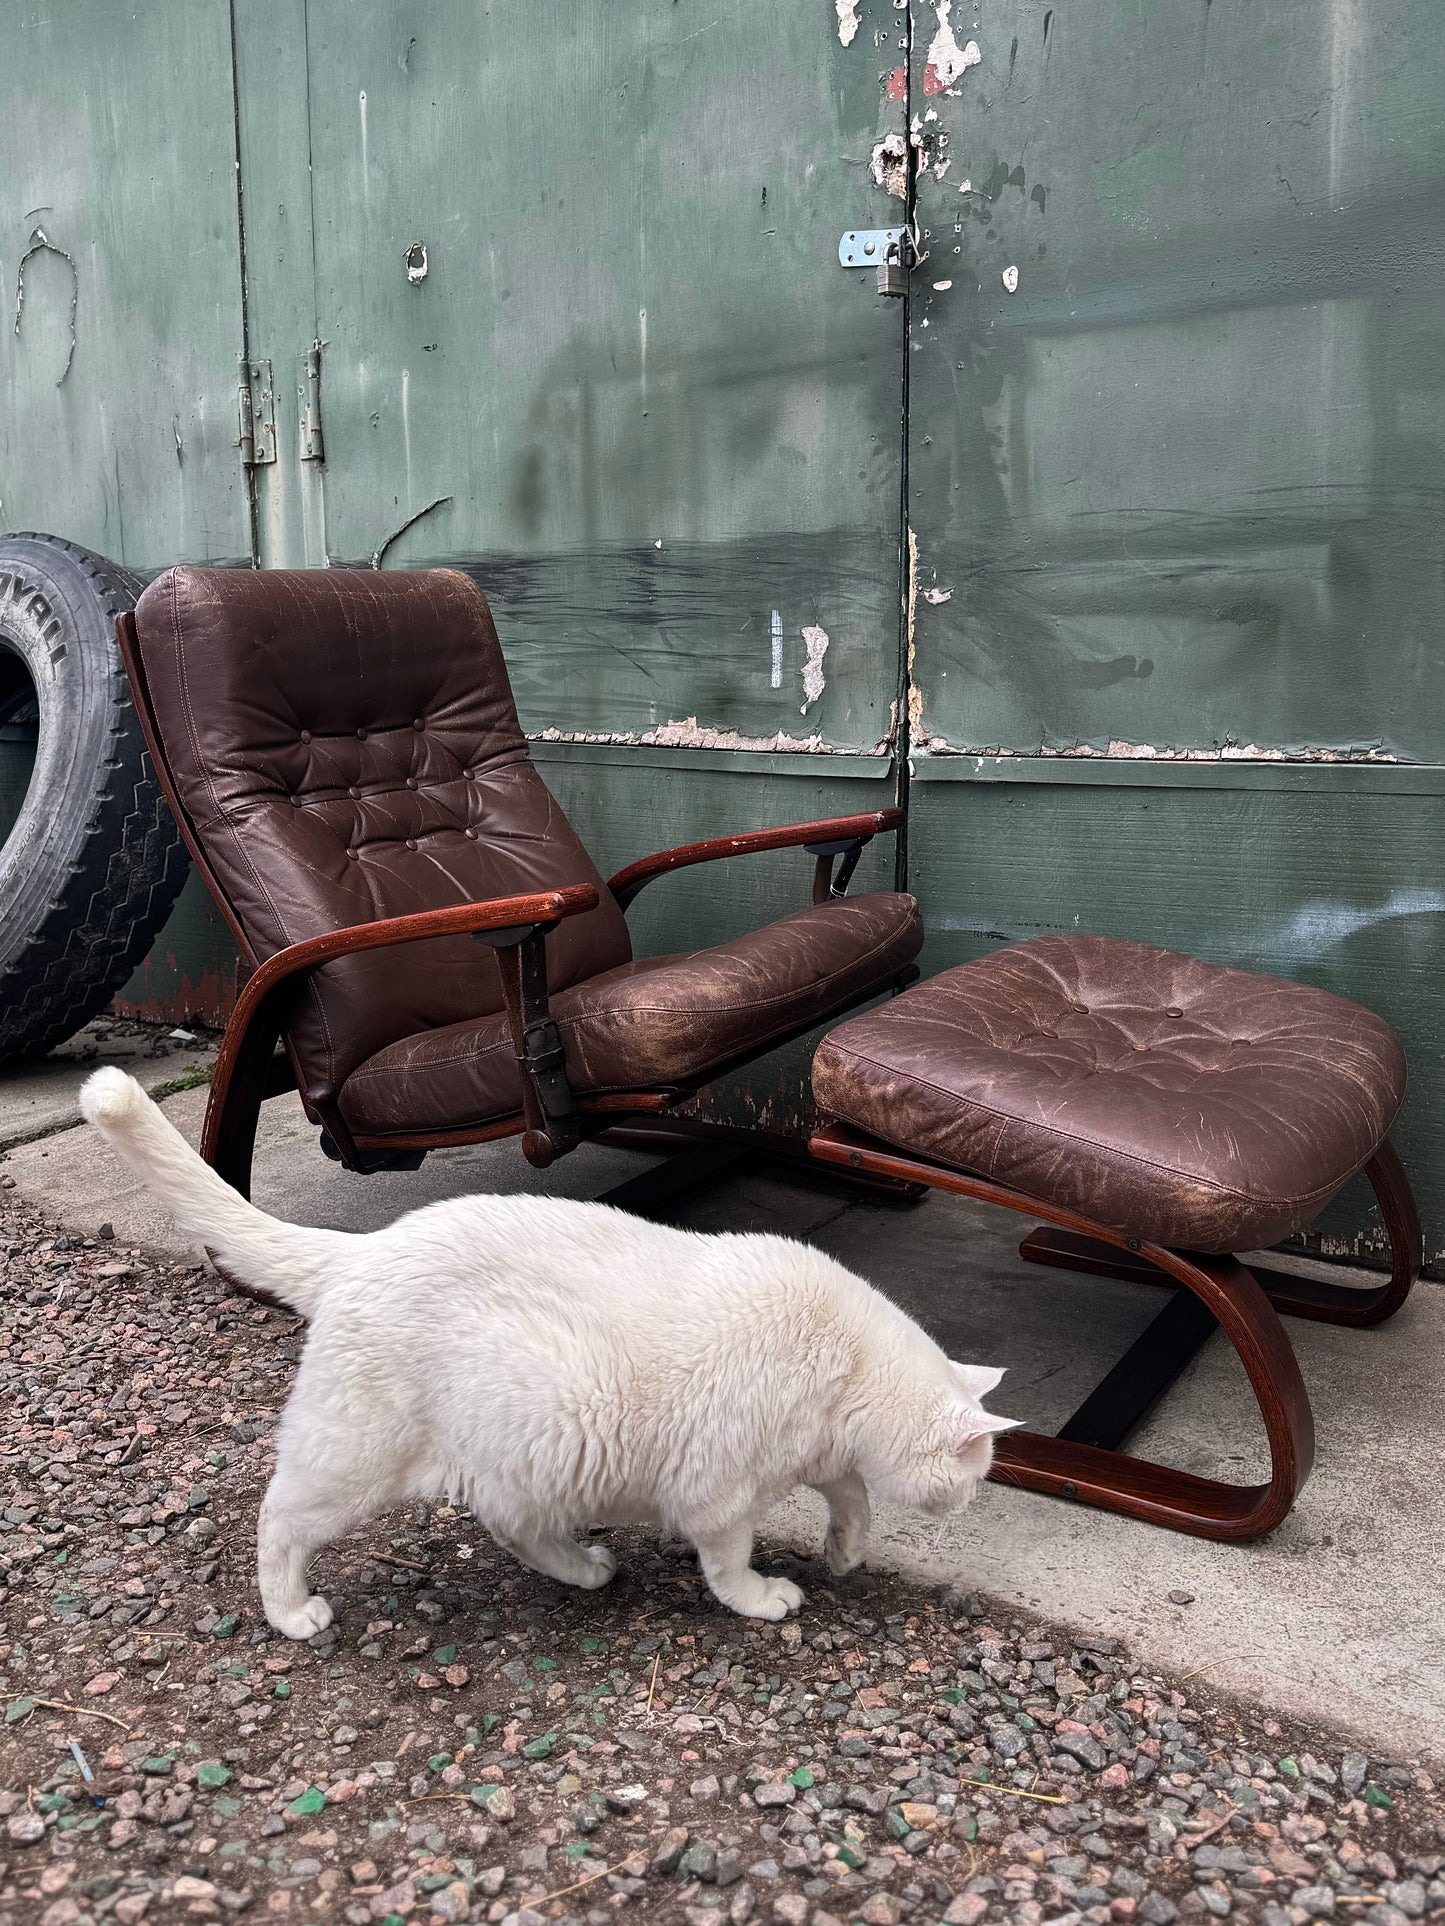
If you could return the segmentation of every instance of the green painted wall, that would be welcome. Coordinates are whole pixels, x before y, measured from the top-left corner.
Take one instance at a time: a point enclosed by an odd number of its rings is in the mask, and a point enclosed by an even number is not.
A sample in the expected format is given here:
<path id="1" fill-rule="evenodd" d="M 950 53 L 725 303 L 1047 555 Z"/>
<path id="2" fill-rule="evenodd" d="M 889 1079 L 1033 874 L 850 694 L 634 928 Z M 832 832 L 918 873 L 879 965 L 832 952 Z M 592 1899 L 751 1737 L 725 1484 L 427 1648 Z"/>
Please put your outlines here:
<path id="1" fill-rule="evenodd" d="M 67 536 L 137 570 L 158 569 L 177 556 L 219 562 L 246 561 L 251 553 L 247 488 L 237 458 L 236 360 L 243 346 L 229 11 L 215 0 L 154 0 L 116 10 L 82 0 L 58 0 L 56 5 L 8 4 L 0 30 L 0 409 L 0 530 L 34 529 Z"/>
<path id="2" fill-rule="evenodd" d="M 1042 930 L 1098 929 L 1320 984 L 1375 1006 L 1399 1029 L 1412 1067 L 1401 1145 L 1424 1204 L 1429 1253 L 1445 1261 L 1445 1046 L 1438 964 L 1445 899 L 1445 591 L 1438 505 L 1445 496 L 1445 45 L 1435 0 L 992 0 L 985 11 L 914 4 L 911 116 L 919 144 L 915 203 L 926 257 L 914 275 L 910 317 L 908 515 L 918 549 L 911 677 L 910 873 L 924 905 L 930 968 Z M 1366 1247 L 1371 1218 L 1355 1193 L 1324 1227 L 1339 1251 Z M 1132 760 L 1188 752 L 1214 761 Z"/>

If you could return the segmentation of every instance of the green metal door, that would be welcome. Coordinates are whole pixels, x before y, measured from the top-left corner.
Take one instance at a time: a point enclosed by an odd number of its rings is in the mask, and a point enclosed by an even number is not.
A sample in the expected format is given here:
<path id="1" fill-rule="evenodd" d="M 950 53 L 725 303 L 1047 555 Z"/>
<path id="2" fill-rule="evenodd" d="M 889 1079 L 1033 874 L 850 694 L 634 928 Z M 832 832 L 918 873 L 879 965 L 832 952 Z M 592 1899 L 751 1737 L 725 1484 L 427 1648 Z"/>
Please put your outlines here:
<path id="1" fill-rule="evenodd" d="M 0 275 L 6 318 L 0 329 L 0 530 L 39 529 L 73 539 L 139 571 L 157 570 L 179 556 L 222 563 L 250 562 L 249 496 L 237 452 L 237 371 L 243 340 L 230 29 L 227 7 L 212 0 L 148 0 L 121 12 L 74 4 L 6 7 L 0 68 L 0 170 L 5 192 L 0 228 Z"/>
<path id="2" fill-rule="evenodd" d="M 907 21 L 888 0 L 780 10 L 759 0 L 634 0 L 607 8 L 570 0 L 550 10 L 464 0 L 358 7 L 352 0 L 261 0 L 236 15 L 251 352 L 274 360 L 279 461 L 254 471 L 261 562 L 394 568 L 441 562 L 470 569 L 492 601 L 522 715 L 550 781 L 605 871 L 653 848 L 747 826 L 866 808 L 893 800 L 899 672 L 904 302 L 879 297 L 873 274 L 840 266 L 841 235 L 900 219 L 902 202 L 874 177 L 879 142 L 902 149 L 905 101 L 885 78 L 905 60 Z M 718 939 L 808 901 L 806 859 L 741 862 L 651 891 L 633 918 L 640 947 L 673 949 Z M 797 1053 L 737 1100 L 797 1115 L 805 1057 Z M 299 359 L 317 341 L 322 446 L 305 438 Z M 858 885 L 892 883 L 892 844 L 872 850 Z"/>
<path id="3" fill-rule="evenodd" d="M 1445 119 L 1445 46 L 1432 0 L 995 0 L 976 22 L 945 1 L 914 5 L 913 102 L 923 263 L 913 276 L 908 509 L 917 549 L 912 662 L 911 873 L 925 903 L 931 968 L 1044 929 L 1099 929 L 1317 983 L 1369 1003 L 1399 1028 L 1413 1076 L 1400 1142 L 1424 1205 L 1429 1255 L 1445 1255 L 1445 1073 L 1439 966 L 1445 898 L 1445 585 L 1439 519 L 1445 492 Z M 1363 1197 L 1352 1197 L 1329 1226 L 1328 1248 L 1358 1253 L 1373 1237 Z"/>

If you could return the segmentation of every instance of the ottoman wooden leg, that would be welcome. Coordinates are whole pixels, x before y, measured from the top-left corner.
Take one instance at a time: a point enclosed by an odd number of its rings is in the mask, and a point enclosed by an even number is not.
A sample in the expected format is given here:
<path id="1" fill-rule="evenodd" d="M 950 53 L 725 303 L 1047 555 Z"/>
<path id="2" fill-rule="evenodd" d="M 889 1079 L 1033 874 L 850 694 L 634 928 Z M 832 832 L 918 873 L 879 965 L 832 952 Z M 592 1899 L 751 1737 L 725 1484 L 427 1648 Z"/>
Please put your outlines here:
<path id="1" fill-rule="evenodd" d="M 1364 1168 L 1379 1203 L 1391 1246 L 1392 1272 L 1388 1281 L 1372 1291 L 1312 1280 L 1263 1264 L 1248 1268 L 1276 1309 L 1288 1315 L 1354 1327 L 1372 1326 L 1387 1320 L 1402 1306 L 1418 1277 L 1423 1259 L 1423 1237 L 1414 1197 L 1394 1146 L 1386 1142 Z M 1038 1228 L 1022 1241 L 1019 1253 L 1029 1261 L 1137 1282 L 1163 1284 L 1169 1281 L 1154 1264 L 1130 1249 L 1122 1250 L 1096 1236 L 1055 1228 Z"/>
<path id="2" fill-rule="evenodd" d="M 810 1139 L 810 1153 L 822 1160 L 913 1181 L 1044 1219 L 1112 1257 L 1117 1275 L 1149 1274 L 1153 1282 L 1173 1281 L 1182 1290 L 1144 1339 L 1163 1355 L 1165 1365 L 1141 1376 L 1137 1410 L 1127 1410 L 1125 1382 L 1134 1378 L 1135 1347 L 1064 1429 L 1057 1438 L 1020 1429 L 998 1440 L 991 1477 L 996 1481 L 1082 1502 L 1194 1535 L 1221 1540 L 1247 1540 L 1264 1534 L 1282 1522 L 1311 1470 L 1314 1452 L 1313 1422 L 1306 1391 L 1285 1329 L 1259 1282 L 1234 1257 L 1190 1255 L 1135 1241 L 1046 1203 L 962 1172 L 903 1155 L 840 1126 L 830 1126 Z M 1168 1362 L 1176 1372 L 1209 1333 L 1212 1319 L 1235 1347 L 1255 1392 L 1270 1445 L 1271 1472 L 1266 1484 L 1238 1486 L 1134 1458 L 1077 1436 L 1095 1425 L 1090 1407 L 1101 1401 L 1099 1431 L 1130 1428 L 1169 1380 Z"/>

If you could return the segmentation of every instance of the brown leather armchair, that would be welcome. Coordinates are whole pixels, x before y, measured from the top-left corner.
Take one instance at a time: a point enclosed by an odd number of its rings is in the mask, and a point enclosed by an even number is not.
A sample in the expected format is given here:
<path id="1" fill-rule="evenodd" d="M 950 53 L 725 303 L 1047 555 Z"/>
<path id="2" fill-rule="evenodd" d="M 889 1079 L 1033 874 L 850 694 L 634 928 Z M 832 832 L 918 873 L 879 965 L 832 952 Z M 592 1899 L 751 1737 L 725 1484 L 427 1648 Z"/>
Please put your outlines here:
<path id="1" fill-rule="evenodd" d="M 656 854 L 604 881 L 530 760 L 486 599 L 461 572 L 236 571 L 178 567 L 161 574 L 118 625 L 121 651 L 154 762 L 189 849 L 252 970 L 223 1040 L 202 1139 L 206 1160 L 245 1194 L 261 1101 L 295 1083 L 328 1151 L 351 1169 L 415 1168 L 427 1149 L 520 1134 L 525 1156 L 541 1167 L 608 1124 L 666 1111 L 719 1071 L 744 1062 L 901 982 L 923 940 L 917 904 L 905 894 L 844 894 L 862 846 L 902 822 L 896 809 L 741 834 Z M 645 884 L 681 866 L 796 845 L 816 855 L 812 905 L 711 949 L 635 959 L 623 912 Z"/>

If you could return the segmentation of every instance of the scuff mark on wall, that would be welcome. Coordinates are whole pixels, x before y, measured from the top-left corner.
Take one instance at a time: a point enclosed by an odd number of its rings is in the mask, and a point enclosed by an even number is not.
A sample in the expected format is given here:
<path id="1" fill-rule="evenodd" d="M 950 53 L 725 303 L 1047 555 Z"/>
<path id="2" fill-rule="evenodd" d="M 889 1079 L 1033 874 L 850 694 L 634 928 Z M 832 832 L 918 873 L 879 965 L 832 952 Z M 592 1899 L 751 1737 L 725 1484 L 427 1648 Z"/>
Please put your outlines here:
<path id="1" fill-rule="evenodd" d="M 808 625 L 801 630 L 807 653 L 802 673 L 805 700 L 799 713 L 805 714 L 810 706 L 821 698 L 825 688 L 823 661 L 830 644 L 830 639 L 826 631 L 818 625 Z"/>
<path id="2" fill-rule="evenodd" d="M 838 37 L 842 46 L 846 48 L 851 44 L 858 31 L 859 22 L 858 18 L 859 0 L 835 0 L 835 8 L 838 24 Z"/>
<path id="3" fill-rule="evenodd" d="M 50 252 L 66 262 L 71 274 L 71 296 L 69 312 L 69 345 L 65 363 L 55 386 L 61 385 L 68 375 L 74 358 L 77 336 L 78 272 L 71 254 L 50 241 L 41 227 L 37 226 L 32 231 L 27 249 L 21 255 L 17 272 L 17 289 L 13 333 L 19 338 L 25 295 L 25 266 L 32 257 L 43 252 Z"/>
<path id="4" fill-rule="evenodd" d="M 1445 914 L 1445 892 L 1423 888 L 1395 889 L 1383 904 L 1370 909 L 1325 898 L 1308 900 L 1299 907 L 1279 934 L 1262 940 L 1268 954 L 1304 961 L 1321 957 L 1357 933 L 1405 917 Z"/>
<path id="5" fill-rule="evenodd" d="M 908 181 L 908 144 L 906 136 L 901 132 L 892 132 L 874 145 L 871 156 L 870 169 L 874 183 L 895 197 L 906 202 Z"/>
<path id="6" fill-rule="evenodd" d="M 982 55 L 977 42 L 971 39 L 960 49 L 950 21 L 952 0 L 938 0 L 935 11 L 938 22 L 937 30 L 929 46 L 924 75 L 924 91 L 926 95 L 950 92 L 956 80 L 970 68 L 981 63 Z"/>
<path id="7" fill-rule="evenodd" d="M 641 733 L 621 732 L 561 731 L 553 727 L 529 733 L 528 739 L 535 742 L 605 746 L 678 748 L 712 750 L 807 753 L 824 756 L 836 754 L 886 756 L 892 748 L 891 738 L 885 737 L 868 750 L 836 747 L 817 734 L 801 739 L 780 731 L 771 736 L 749 737 L 732 730 L 718 729 L 699 724 L 695 716 L 679 721 L 670 721 Z"/>

